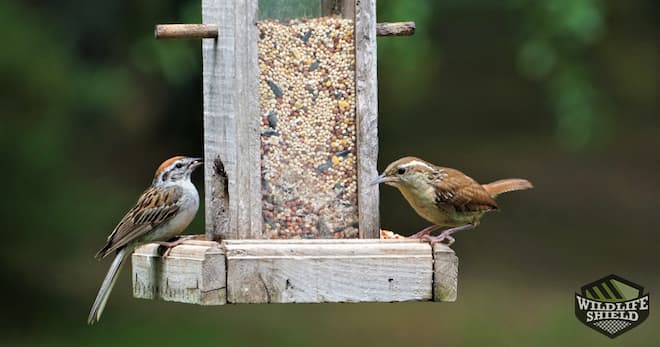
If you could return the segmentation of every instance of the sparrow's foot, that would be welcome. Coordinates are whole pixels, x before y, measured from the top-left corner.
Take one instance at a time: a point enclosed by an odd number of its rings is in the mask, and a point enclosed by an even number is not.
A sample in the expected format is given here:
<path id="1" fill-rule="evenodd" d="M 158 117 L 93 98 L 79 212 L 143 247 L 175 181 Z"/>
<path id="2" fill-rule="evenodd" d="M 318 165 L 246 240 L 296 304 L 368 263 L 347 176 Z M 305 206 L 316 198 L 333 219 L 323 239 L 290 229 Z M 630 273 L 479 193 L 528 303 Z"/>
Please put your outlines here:
<path id="1" fill-rule="evenodd" d="M 431 225 L 412 235 L 408 237 L 414 239 L 424 238 L 424 237 L 429 235 L 432 232 L 440 228 L 442 226 L 438 225 Z"/>
<path id="2" fill-rule="evenodd" d="M 159 241 L 153 242 L 161 246 L 163 246 L 167 248 L 163 255 L 165 257 L 169 256 L 170 253 L 173 248 L 184 243 L 184 242 L 188 240 L 193 239 L 197 236 L 194 235 L 182 235 L 184 236 L 179 236 L 173 241 Z"/>

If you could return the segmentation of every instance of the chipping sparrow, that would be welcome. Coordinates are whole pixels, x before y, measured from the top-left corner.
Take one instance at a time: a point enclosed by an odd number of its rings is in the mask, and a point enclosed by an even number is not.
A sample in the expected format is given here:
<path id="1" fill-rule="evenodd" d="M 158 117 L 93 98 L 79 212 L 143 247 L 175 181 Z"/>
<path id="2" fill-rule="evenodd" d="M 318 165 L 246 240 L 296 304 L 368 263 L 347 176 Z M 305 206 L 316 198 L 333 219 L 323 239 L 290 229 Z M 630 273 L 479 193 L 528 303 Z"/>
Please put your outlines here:
<path id="1" fill-rule="evenodd" d="M 458 170 L 436 166 L 418 158 L 412 157 L 404 157 L 390 164 L 382 174 L 372 183 L 376 184 L 384 183 L 398 188 L 404 197 L 419 215 L 434 224 L 411 236 L 413 238 L 424 238 L 433 244 L 447 239 L 450 245 L 455 241 L 451 234 L 458 231 L 471 229 L 477 226 L 484 213 L 493 210 L 497 210 L 498 206 L 494 199 L 498 195 L 507 192 L 528 189 L 533 187 L 529 181 L 522 179 L 505 179 L 482 185 Z M 452 227 L 445 230 L 438 236 L 428 235 L 443 226 Z"/>
<path id="2" fill-rule="evenodd" d="M 116 251 L 115 258 L 101 286 L 88 318 L 88 323 L 93 324 L 99 320 L 118 274 L 125 261 L 135 248 L 145 243 L 156 242 L 169 247 L 176 244 L 164 242 L 180 234 L 192 221 L 198 209 L 199 203 L 198 193 L 190 178 L 192 172 L 203 163 L 202 158 L 192 158 L 180 156 L 176 156 L 165 161 L 158 167 L 151 185 L 139 198 L 136 204 L 122 219 L 109 236 L 106 245 L 95 255 L 99 260 Z"/>

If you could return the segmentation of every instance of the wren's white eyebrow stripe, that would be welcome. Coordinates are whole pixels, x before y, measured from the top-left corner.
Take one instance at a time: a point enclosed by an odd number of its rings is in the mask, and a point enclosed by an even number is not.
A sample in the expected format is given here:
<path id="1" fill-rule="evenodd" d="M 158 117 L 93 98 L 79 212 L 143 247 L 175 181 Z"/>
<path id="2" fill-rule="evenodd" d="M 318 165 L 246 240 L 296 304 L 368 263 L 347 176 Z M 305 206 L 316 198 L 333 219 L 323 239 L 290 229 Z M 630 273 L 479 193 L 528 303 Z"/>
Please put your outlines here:
<path id="1" fill-rule="evenodd" d="M 436 171 L 436 169 L 435 169 L 424 162 L 416 160 L 412 160 L 412 161 L 401 166 L 401 167 L 406 168 L 408 168 L 412 166 L 421 166 L 426 168 L 431 171 Z"/>

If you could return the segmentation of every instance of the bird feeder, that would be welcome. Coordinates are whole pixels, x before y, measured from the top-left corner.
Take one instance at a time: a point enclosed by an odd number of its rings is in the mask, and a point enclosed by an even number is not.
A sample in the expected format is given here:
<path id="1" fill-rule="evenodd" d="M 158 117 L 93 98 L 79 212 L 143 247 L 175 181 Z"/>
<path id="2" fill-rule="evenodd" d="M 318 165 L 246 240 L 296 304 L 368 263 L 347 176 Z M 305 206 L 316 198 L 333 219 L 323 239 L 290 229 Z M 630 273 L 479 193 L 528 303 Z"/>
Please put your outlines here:
<path id="1" fill-rule="evenodd" d="M 156 38 L 202 38 L 204 114 L 205 200 L 206 231 L 204 240 L 192 240 L 174 248 L 167 256 L 161 256 L 156 245 L 145 245 L 133 254 L 134 297 L 211 305 L 234 303 L 453 301 L 456 297 L 457 258 L 452 250 L 443 244 L 430 245 L 417 240 L 380 240 L 378 186 L 370 184 L 377 175 L 377 95 L 376 36 L 412 35 L 415 23 L 376 23 L 375 0 L 202 0 L 203 24 L 158 25 L 156 29 Z"/>

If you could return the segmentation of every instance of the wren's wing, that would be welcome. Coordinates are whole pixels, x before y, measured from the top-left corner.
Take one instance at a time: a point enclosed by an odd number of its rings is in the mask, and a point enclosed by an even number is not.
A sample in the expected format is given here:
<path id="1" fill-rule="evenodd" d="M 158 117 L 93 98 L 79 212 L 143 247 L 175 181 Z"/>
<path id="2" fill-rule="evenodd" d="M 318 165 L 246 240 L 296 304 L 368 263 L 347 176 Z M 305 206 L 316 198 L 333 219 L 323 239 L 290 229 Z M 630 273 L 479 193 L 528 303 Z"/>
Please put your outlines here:
<path id="1" fill-rule="evenodd" d="M 171 219 L 176 214 L 179 209 L 178 202 L 182 195 L 182 189 L 176 186 L 164 188 L 158 188 L 150 187 L 141 195 L 136 204 L 123 218 L 108 237 L 106 245 L 96 254 L 96 258 L 101 258 L 124 246 L 137 239 Z"/>
<path id="2" fill-rule="evenodd" d="M 468 176 L 457 170 L 449 168 L 442 168 L 438 173 L 442 176 L 435 180 L 436 196 L 435 202 L 438 206 L 445 209 L 454 210 L 458 212 L 483 212 L 499 208 L 496 203 L 481 185 Z"/>

